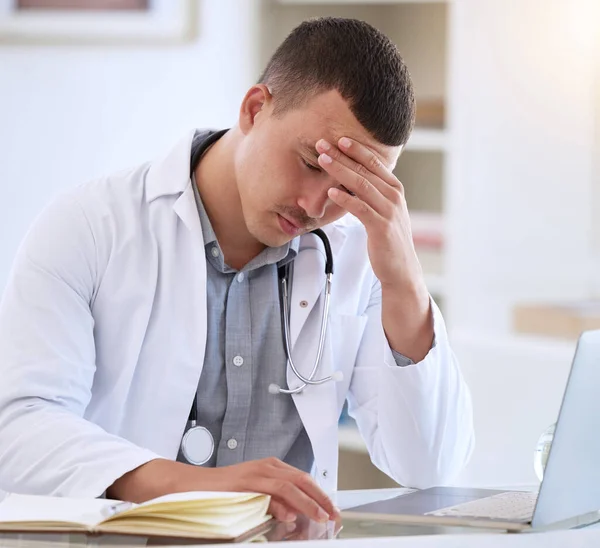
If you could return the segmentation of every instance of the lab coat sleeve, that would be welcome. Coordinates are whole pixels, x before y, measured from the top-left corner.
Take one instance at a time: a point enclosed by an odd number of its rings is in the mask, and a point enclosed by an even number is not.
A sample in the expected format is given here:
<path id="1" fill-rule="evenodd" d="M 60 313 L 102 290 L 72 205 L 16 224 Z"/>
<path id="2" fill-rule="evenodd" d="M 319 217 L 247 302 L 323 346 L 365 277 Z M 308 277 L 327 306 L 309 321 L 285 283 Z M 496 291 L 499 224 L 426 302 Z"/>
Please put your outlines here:
<path id="1" fill-rule="evenodd" d="M 473 450 L 474 440 L 471 396 L 449 343 L 443 317 L 435 302 L 431 299 L 434 322 L 435 343 L 422 361 L 403 367 L 398 367 L 384 333 L 382 325 L 381 288 L 379 282 L 375 281 L 366 313 L 368 318 L 353 374 L 348 398 L 350 415 L 355 419 L 375 465 L 400 484 L 408 487 L 423 488 L 450 483 L 466 464 Z"/>
<path id="2" fill-rule="evenodd" d="M 0 490 L 33 494 L 92 497 L 100 496 L 121 475 L 159 456 L 105 431 L 83 417 L 90 399 L 95 370 L 94 322 L 90 308 L 98 284 L 95 241 L 83 210 L 73 198 L 62 197 L 46 208 L 27 235 L 18 252 L 0 307 Z"/>

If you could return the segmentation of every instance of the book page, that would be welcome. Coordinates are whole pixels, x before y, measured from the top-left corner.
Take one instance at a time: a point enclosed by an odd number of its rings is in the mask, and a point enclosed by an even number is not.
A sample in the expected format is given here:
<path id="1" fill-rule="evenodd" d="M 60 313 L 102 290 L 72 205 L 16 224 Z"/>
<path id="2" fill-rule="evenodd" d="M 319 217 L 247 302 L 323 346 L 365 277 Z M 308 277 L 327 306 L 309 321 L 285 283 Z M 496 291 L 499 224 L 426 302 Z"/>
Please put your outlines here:
<path id="1" fill-rule="evenodd" d="M 220 492 L 209 492 L 195 491 L 164 495 L 137 505 L 126 506 L 110 515 L 105 515 L 107 521 L 132 516 L 148 516 L 156 513 L 167 512 L 173 515 L 189 512 L 197 515 L 207 510 L 224 514 L 237 514 L 240 505 L 260 505 L 269 500 L 266 495 L 254 493 Z"/>
<path id="2" fill-rule="evenodd" d="M 227 528 L 241 522 L 258 518 L 266 514 L 266 505 L 258 505 L 255 504 L 238 508 L 234 511 L 226 512 L 203 510 L 200 513 L 196 512 L 177 512 L 176 514 L 172 512 L 154 512 L 137 516 L 130 516 L 124 519 L 128 523 L 135 523 L 139 518 L 146 519 L 167 520 L 171 522 L 185 523 L 203 525 L 211 527 Z M 119 521 L 118 517 L 111 521 Z"/>
<path id="3" fill-rule="evenodd" d="M 257 493 L 241 492 L 222 492 L 200 491 L 185 492 L 169 494 L 150 500 L 139 505 L 141 507 L 164 502 L 172 503 L 192 501 L 199 503 L 205 501 L 211 506 L 215 504 L 231 504 L 252 499 L 258 497 L 264 496 Z"/>
<path id="4" fill-rule="evenodd" d="M 103 510 L 115 502 L 102 499 L 86 499 L 51 497 L 28 495 L 9 494 L 0 503 L 0 528 L 5 523 L 56 524 L 78 524 L 84 526 L 94 525 L 103 519 Z"/>
<path id="5" fill-rule="evenodd" d="M 200 538 L 233 538 L 269 520 L 267 513 L 270 499 L 267 495 L 250 493 L 203 492 L 188 492 L 163 496 L 122 511 L 118 511 L 101 523 L 98 530 L 105 532 L 145 534 L 150 535 L 163 534 L 189 536 Z"/>
<path id="6" fill-rule="evenodd" d="M 142 535 L 150 537 L 155 536 L 162 536 L 204 539 L 234 539 L 270 521 L 271 517 L 267 515 L 255 515 L 246 518 L 239 522 L 227 527 L 211 524 L 203 524 L 177 521 L 172 519 L 156 517 L 138 517 L 128 520 L 109 522 L 98 526 L 97 531 L 102 533 L 113 534 L 123 534 Z"/>

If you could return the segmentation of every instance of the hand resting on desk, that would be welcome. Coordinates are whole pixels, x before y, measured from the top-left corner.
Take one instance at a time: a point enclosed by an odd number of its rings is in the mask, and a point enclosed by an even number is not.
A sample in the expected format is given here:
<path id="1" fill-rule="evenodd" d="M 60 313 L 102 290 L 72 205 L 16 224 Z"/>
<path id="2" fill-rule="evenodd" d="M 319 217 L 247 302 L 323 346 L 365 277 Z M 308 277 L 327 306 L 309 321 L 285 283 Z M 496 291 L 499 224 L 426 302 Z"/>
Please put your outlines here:
<path id="1" fill-rule="evenodd" d="M 137 503 L 170 493 L 190 491 L 213 491 L 256 492 L 271 495 L 269 513 L 278 520 L 286 522 L 294 521 L 299 513 L 319 523 L 339 519 L 340 515 L 330 499 L 313 480 L 311 476 L 275 458 L 266 458 L 230 466 L 215 468 L 204 468 L 162 459 L 153 460 L 122 476 L 107 491 L 107 497 Z"/>

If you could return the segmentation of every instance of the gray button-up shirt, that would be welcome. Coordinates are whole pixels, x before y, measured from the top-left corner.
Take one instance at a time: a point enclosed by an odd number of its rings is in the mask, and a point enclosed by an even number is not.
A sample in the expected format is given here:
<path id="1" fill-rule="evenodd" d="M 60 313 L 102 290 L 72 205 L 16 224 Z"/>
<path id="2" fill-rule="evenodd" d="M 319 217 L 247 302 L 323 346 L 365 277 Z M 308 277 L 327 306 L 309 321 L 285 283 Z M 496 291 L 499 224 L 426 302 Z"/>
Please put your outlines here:
<path id="1" fill-rule="evenodd" d="M 281 247 L 265 249 L 239 272 L 225 264 L 222 252 L 194 181 L 193 183 L 204 239 L 207 262 L 207 343 L 203 369 L 198 388 L 198 424 L 207 428 L 215 439 L 215 451 L 205 466 L 223 466 L 272 456 L 309 473 L 313 462 L 312 447 L 290 395 L 270 395 L 268 388 L 272 382 L 286 387 L 286 362 L 281 321 L 277 267 L 294 259 L 298 251 L 299 238 Z M 204 132 L 196 135 L 192 149 L 196 158 L 203 153 L 218 135 Z M 185 462 L 185 457 L 180 453 L 177 460 Z"/>

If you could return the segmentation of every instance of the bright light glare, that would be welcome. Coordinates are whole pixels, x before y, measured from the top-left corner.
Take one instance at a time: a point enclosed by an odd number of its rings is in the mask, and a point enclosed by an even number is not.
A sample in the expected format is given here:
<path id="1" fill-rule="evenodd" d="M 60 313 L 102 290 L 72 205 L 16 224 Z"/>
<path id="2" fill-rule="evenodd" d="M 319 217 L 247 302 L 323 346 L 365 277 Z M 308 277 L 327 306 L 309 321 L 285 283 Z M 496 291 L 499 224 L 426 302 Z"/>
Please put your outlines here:
<path id="1" fill-rule="evenodd" d="M 595 55 L 600 55 L 600 0 L 578 0 L 570 3 L 569 24 L 571 32 L 577 46 L 581 48 L 582 52 L 591 53 L 595 51 Z"/>

